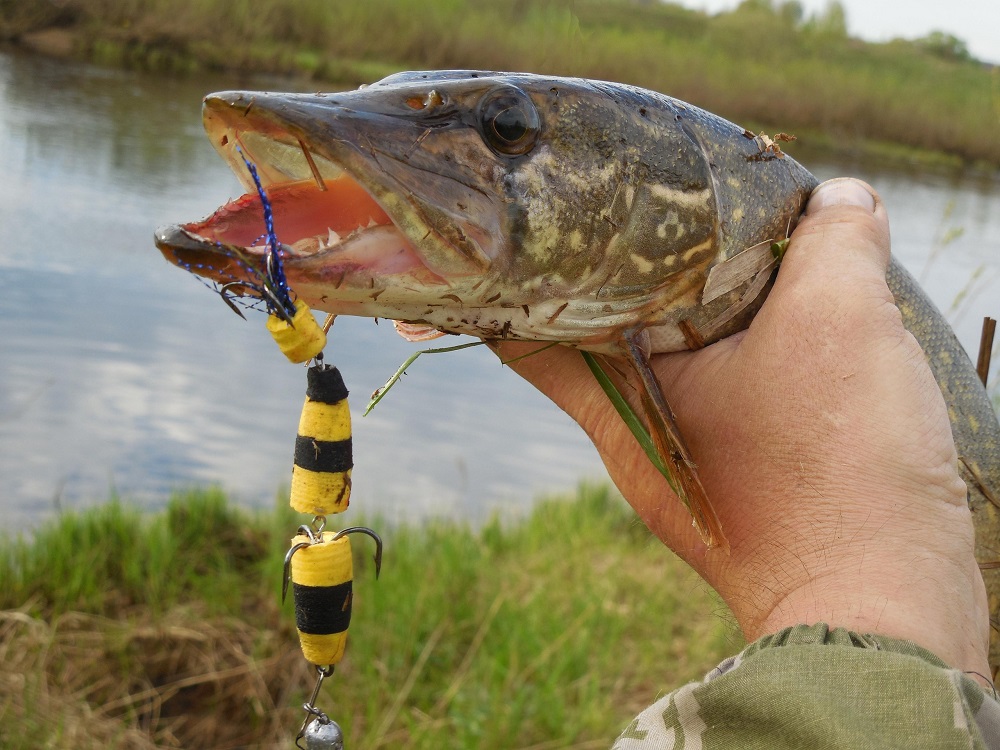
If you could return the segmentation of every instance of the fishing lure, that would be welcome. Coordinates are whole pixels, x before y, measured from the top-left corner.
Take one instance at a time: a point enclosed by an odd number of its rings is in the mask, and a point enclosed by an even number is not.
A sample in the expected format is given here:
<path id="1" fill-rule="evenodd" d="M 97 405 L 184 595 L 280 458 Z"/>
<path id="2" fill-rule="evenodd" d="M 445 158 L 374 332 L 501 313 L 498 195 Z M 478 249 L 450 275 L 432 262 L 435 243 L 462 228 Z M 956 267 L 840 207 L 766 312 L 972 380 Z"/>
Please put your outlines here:
<path id="1" fill-rule="evenodd" d="M 317 679 L 311 699 L 302 706 L 307 713 L 294 742 L 302 750 L 343 750 L 343 734 L 338 724 L 314 705 L 321 687 L 344 656 L 353 603 L 353 561 L 349 534 L 365 533 L 376 541 L 376 579 L 381 571 L 382 540 L 368 527 L 350 527 L 335 533 L 324 530 L 327 515 L 344 512 L 349 506 L 352 482 L 353 452 L 348 392 L 338 368 L 322 362 L 327 333 L 317 323 L 308 307 L 299 301 L 291 323 L 274 314 L 269 316 L 267 325 L 283 353 L 293 362 L 316 361 L 307 371 L 307 392 L 296 436 L 289 503 L 295 511 L 313 515 L 313 524 L 300 526 L 285 557 L 282 590 L 283 603 L 291 581 L 300 648 L 306 660 L 316 667 Z"/>
<path id="2" fill-rule="evenodd" d="M 323 530 L 326 517 L 316 516 L 313 526 L 302 525 L 285 557 L 282 596 L 284 602 L 289 581 L 292 585 L 297 631 L 303 656 L 316 668 L 317 678 L 311 698 L 302 706 L 306 714 L 295 740 L 296 746 L 303 750 L 343 750 L 343 734 L 338 724 L 315 705 L 324 680 L 331 675 L 345 654 L 347 635 L 353 607 L 353 559 L 349 535 L 359 532 L 371 536 L 376 542 L 375 566 L 377 579 L 381 569 L 382 541 L 374 531 L 366 527 L 350 527 L 335 533 Z"/>
<path id="3" fill-rule="evenodd" d="M 295 442 L 290 500 L 293 510 L 314 516 L 311 523 L 300 526 L 285 557 L 282 584 L 282 603 L 291 582 L 298 636 L 304 658 L 316 668 L 317 679 L 310 698 L 303 706 L 306 715 L 294 742 L 301 750 L 344 750 L 343 732 L 337 723 L 315 705 L 322 686 L 344 656 L 353 603 L 353 559 L 349 535 L 361 533 L 372 537 L 376 542 L 375 565 L 377 578 L 381 570 L 383 541 L 371 528 L 356 526 L 333 532 L 325 530 L 326 516 L 347 510 L 350 498 L 353 455 L 348 392 L 338 368 L 322 362 L 331 318 L 321 327 L 304 301 L 294 299 L 282 266 L 283 249 L 276 235 L 272 206 L 254 164 L 240 151 L 257 191 L 263 214 L 267 247 L 263 272 L 246 262 L 257 281 L 228 283 L 218 290 L 226 304 L 244 317 L 230 295 L 251 295 L 262 301 L 268 313 L 266 326 L 283 354 L 294 363 L 315 362 L 307 371 L 307 391 Z"/>

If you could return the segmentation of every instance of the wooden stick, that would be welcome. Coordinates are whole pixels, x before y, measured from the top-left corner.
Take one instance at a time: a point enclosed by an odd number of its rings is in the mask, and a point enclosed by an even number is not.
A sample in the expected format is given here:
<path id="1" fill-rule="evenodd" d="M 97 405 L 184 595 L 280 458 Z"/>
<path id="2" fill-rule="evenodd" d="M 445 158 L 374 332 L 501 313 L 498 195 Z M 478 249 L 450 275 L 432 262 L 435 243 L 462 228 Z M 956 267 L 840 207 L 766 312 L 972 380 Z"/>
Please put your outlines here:
<path id="1" fill-rule="evenodd" d="M 997 321 L 990 317 L 984 317 L 982 332 L 977 364 L 977 372 L 983 385 L 986 386 L 989 373 L 993 343 L 997 325 Z"/>

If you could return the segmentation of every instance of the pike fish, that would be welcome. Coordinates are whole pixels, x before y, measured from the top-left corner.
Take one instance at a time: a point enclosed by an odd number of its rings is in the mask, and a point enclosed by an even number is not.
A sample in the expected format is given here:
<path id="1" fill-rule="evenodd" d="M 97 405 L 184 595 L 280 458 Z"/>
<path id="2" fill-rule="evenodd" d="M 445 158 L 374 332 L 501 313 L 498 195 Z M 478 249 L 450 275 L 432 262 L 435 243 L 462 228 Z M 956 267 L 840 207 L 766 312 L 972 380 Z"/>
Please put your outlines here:
<path id="1" fill-rule="evenodd" d="M 155 242 L 170 262 L 252 296 L 268 278 L 267 243 L 262 241 L 261 201 L 243 160 L 254 162 L 272 208 L 287 285 L 315 310 L 397 320 L 402 334 L 417 339 L 447 332 L 483 338 L 557 342 L 625 361 L 635 381 L 656 452 L 681 484 L 678 490 L 708 544 L 724 544 L 724 536 L 648 361 L 652 354 L 701 347 L 746 327 L 767 296 L 778 260 L 773 247 L 791 232 L 817 180 L 774 142 L 694 106 L 652 91 L 602 81 L 477 71 L 405 72 L 352 92 L 314 95 L 231 92 L 212 94 L 204 102 L 204 124 L 213 145 L 240 178 L 248 193 L 221 207 L 206 219 L 157 229 Z M 893 259 L 887 278 L 908 330 L 921 342 L 947 403 L 977 530 L 977 551 L 989 591 L 993 633 L 991 663 L 1000 664 L 1000 499 L 1000 425 L 974 368 L 945 320 L 910 275 Z"/>

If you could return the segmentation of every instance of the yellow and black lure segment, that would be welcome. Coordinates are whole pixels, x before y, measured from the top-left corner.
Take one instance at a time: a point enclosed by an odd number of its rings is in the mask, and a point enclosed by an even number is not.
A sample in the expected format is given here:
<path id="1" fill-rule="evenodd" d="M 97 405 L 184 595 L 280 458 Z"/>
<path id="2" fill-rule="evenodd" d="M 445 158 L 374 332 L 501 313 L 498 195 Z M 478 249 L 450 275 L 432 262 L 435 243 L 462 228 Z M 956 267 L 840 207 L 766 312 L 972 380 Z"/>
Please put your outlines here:
<path id="1" fill-rule="evenodd" d="M 331 532 L 323 532 L 321 541 L 312 544 L 306 536 L 298 535 L 293 538 L 290 556 L 290 570 L 297 628 L 301 649 L 306 660 L 316 665 L 331 665 L 339 663 L 344 654 L 352 610 L 353 588 L 353 572 L 350 539 L 345 535 L 338 538 Z"/>
<path id="2" fill-rule="evenodd" d="M 324 516 L 345 511 L 349 505 L 353 462 L 350 412 L 347 399 L 348 392 L 339 370 L 333 366 L 320 363 L 308 369 L 306 398 L 303 408 L 296 438 L 290 497 L 290 507 L 301 513 Z"/>
<path id="3" fill-rule="evenodd" d="M 375 560 L 377 577 L 381 569 L 382 541 L 375 532 L 365 527 L 352 527 L 336 532 L 320 532 L 317 537 L 310 528 L 300 527 L 300 533 L 292 539 L 292 545 L 286 556 L 282 598 L 286 596 L 289 579 L 292 584 L 297 628 L 301 649 L 307 661 L 320 667 L 338 664 L 344 655 L 353 602 L 353 564 L 349 533 L 365 533 L 375 539 L 377 546 Z"/>

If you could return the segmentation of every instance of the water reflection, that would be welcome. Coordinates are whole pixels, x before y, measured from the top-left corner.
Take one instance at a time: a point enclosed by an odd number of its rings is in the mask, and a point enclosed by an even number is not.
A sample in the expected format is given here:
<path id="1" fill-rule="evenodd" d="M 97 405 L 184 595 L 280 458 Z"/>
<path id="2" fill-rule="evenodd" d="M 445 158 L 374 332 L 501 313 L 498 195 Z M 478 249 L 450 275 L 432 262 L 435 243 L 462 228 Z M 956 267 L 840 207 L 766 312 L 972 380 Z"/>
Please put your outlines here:
<path id="1" fill-rule="evenodd" d="M 304 371 L 284 361 L 263 329 L 262 315 L 243 323 L 193 278 L 166 264 L 151 245 L 152 228 L 162 223 L 203 215 L 240 188 L 210 147 L 201 130 L 198 101 L 209 90 L 248 85 L 231 79 L 171 80 L 0 53 L 0 151 L 5 177 L 0 187 L 0 526 L 8 529 L 36 523 L 56 506 L 73 507 L 105 499 L 111 490 L 150 506 L 160 505 L 173 488 L 218 482 L 249 505 L 269 505 L 289 477 L 291 449 L 304 389 Z M 476 520 L 492 509 L 521 510 L 539 491 L 570 488 L 582 477 L 604 477 L 597 455 L 570 420 L 480 348 L 423 359 L 368 419 L 358 417 L 366 398 L 414 349 L 383 324 L 343 318 L 336 325 L 330 357 L 343 370 L 355 412 L 356 504 L 394 519 L 444 514 Z M 966 231 L 931 262 L 927 281 L 945 310 L 978 270 L 984 286 L 953 313 L 968 347 L 978 341 L 979 318 L 988 311 L 996 315 L 1000 289 L 1000 192 L 994 184 L 868 172 L 856 165 L 819 167 L 820 176 L 856 172 L 873 182 L 889 204 L 896 250 L 917 274 L 926 266 L 949 201 L 955 204 L 949 223 Z"/>

